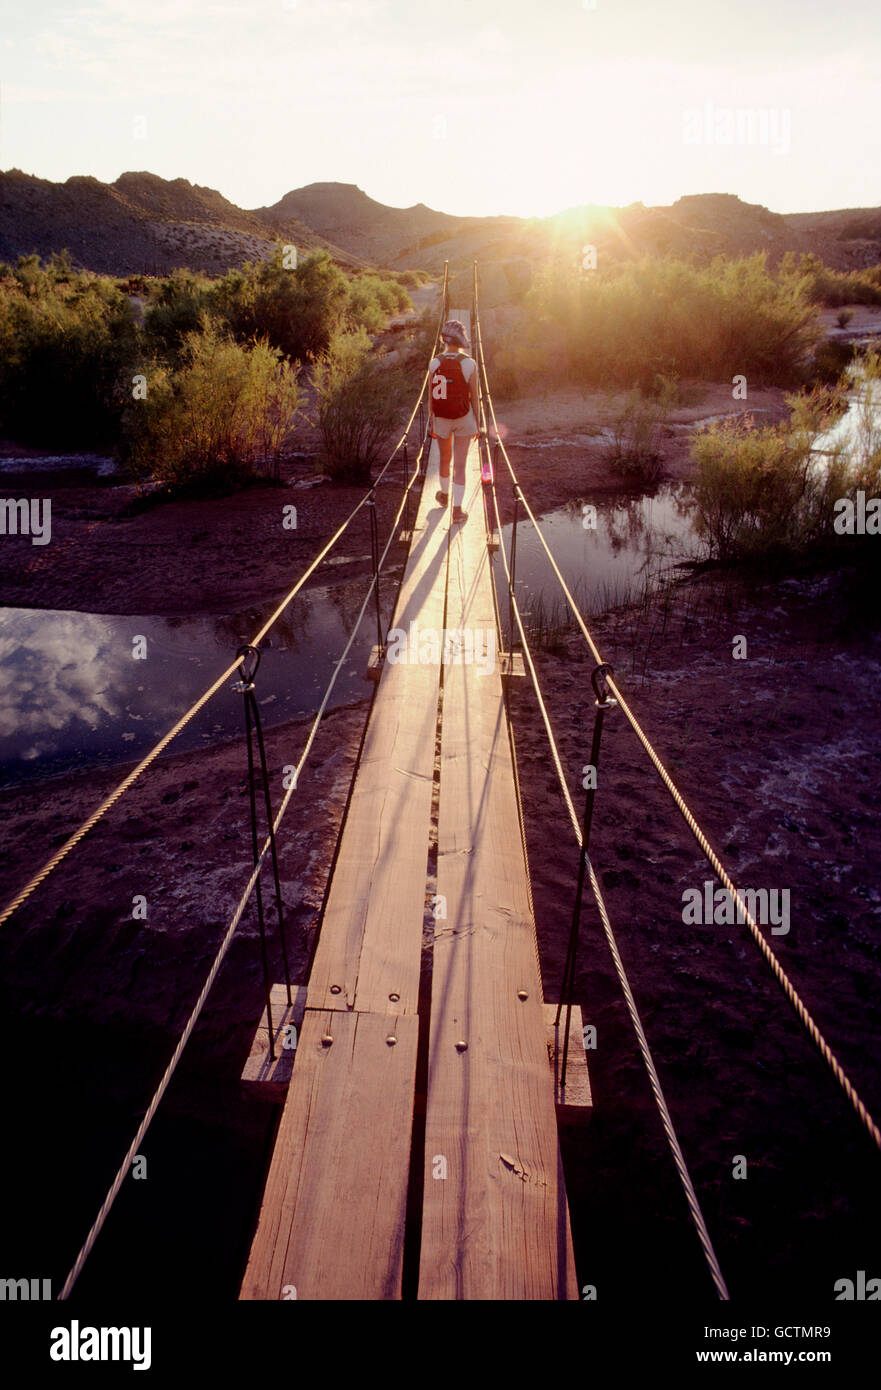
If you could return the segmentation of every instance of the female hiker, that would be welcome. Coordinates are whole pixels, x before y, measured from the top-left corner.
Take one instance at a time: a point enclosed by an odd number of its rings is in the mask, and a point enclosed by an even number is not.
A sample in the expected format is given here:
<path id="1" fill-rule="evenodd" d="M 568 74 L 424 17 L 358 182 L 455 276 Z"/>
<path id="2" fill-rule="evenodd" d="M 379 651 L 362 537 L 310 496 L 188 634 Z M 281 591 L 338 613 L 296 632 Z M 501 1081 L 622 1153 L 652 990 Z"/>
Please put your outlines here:
<path id="1" fill-rule="evenodd" d="M 458 320 L 448 320 L 443 327 L 440 335 L 445 350 L 440 357 L 433 358 L 429 366 L 430 376 L 429 406 L 432 434 L 438 441 L 440 457 L 440 489 L 436 494 L 436 500 L 446 507 L 449 490 L 451 452 L 454 459 L 452 523 L 466 522 L 467 514 L 462 510 L 465 488 L 466 458 L 471 441 L 478 433 L 477 369 L 475 359 L 464 354 L 469 345 L 464 325 Z"/>

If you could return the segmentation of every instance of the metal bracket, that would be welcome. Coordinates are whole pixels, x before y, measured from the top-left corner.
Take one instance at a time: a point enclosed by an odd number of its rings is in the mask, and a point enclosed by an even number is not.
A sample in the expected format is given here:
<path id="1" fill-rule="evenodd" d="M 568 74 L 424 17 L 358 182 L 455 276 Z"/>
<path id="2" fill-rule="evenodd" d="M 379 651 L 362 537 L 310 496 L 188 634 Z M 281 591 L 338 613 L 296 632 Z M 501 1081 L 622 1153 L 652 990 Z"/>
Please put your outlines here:
<path id="1" fill-rule="evenodd" d="M 607 709 L 617 705 L 619 701 L 610 695 L 608 688 L 608 680 L 614 676 L 614 669 L 610 663 L 599 663 L 591 674 L 591 680 L 596 698 L 595 702 L 597 709 Z"/>

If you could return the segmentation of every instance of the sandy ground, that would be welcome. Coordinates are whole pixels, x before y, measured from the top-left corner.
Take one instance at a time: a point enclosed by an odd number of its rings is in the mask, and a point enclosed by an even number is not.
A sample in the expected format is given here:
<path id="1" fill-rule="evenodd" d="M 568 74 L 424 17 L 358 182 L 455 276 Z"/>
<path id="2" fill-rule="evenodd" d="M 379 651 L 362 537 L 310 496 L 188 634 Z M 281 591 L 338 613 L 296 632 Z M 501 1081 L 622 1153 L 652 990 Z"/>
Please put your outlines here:
<path id="1" fill-rule="evenodd" d="M 826 308 L 819 310 L 819 320 L 827 336 L 851 338 L 881 333 L 881 310 L 878 306 L 854 305 L 842 309 Z M 843 312 L 850 314 L 852 318 L 843 326 L 838 325 L 838 315 Z"/>
<path id="2" fill-rule="evenodd" d="M 0 592 L 6 605 L 106 613 L 175 614 L 236 611 L 279 597 L 291 586 L 364 496 L 364 489 L 315 484 L 314 464 L 308 461 L 287 466 L 281 486 L 254 486 L 227 498 L 174 502 L 132 516 L 125 513 L 136 497 L 136 488 L 84 480 L 83 475 L 47 475 L 38 495 L 52 499 L 52 543 L 35 547 L 29 536 L 7 536 L 0 550 Z M 334 577 L 341 582 L 362 572 L 370 550 L 369 513 L 363 507 L 333 555 Z M 402 498 L 403 470 L 397 466 L 377 489 L 377 518 L 383 542 Z M 6 496 L 33 495 L 33 480 L 7 473 L 3 483 Z M 284 528 L 285 506 L 296 506 L 297 529 Z M 313 582 L 327 582 L 327 568 Z"/>
<path id="3" fill-rule="evenodd" d="M 791 890 L 792 928 L 772 943 L 871 1109 L 881 1110 L 879 955 L 878 631 L 874 614 L 847 578 L 783 581 L 758 592 L 697 582 L 662 618 L 622 611 L 594 624 L 596 635 L 654 741 L 740 883 Z M 161 760 L 5 927 L 0 944 L 8 1051 L 28 1060 L 9 1077 L 7 1114 L 27 1118 L 27 1144 L 4 1146 L 2 1177 L 19 1198 L 6 1232 L 9 1268 L 39 1266 L 60 1279 L 84 1235 L 197 993 L 249 866 L 244 748 L 236 741 L 203 752 Z M 683 926 L 681 890 L 708 877 L 686 830 L 619 715 L 608 719 L 593 849 L 624 959 L 731 1289 L 744 1298 L 778 1293 L 830 1302 L 834 1280 L 872 1267 L 879 1246 L 873 1151 L 743 929 Z M 273 1115 L 239 1095 L 237 1077 L 261 1005 L 258 949 L 251 915 L 231 951 L 148 1142 L 153 1182 L 128 1185 L 84 1275 L 83 1292 L 113 1290 L 124 1259 L 129 1290 L 185 1297 L 209 1262 L 212 1300 L 235 1297 L 272 1133 Z M 233 499 L 170 506 L 125 519 L 115 488 L 64 476 L 50 480 L 57 541 L 41 550 L 9 537 L 0 550 L 0 585 L 7 604 L 124 612 L 230 611 L 283 591 L 358 496 L 331 486 L 251 490 Z M 596 1109 L 590 1128 L 563 1142 L 580 1281 L 596 1283 L 606 1299 L 703 1300 L 710 1288 L 673 1174 L 594 911 L 586 909 L 576 995 L 599 1038 L 590 1062 Z M 280 848 L 296 978 L 302 978 L 367 708 L 366 698 L 327 717 Z M 556 999 L 572 905 L 576 856 L 534 702 L 524 684 L 512 696 L 546 997 Z M 565 391 L 500 410 L 523 487 L 537 509 L 559 505 L 587 487 L 616 485 L 603 461 L 603 402 Z M 38 782 L 2 795 L 3 897 L 33 872 L 116 780 L 119 769 Z M 540 673 L 573 787 L 587 758 L 593 713 L 586 654 L 575 638 L 540 656 Z M 306 729 L 292 724 L 268 733 L 270 768 L 295 760 Z M 691 409 L 704 416 L 731 408 L 730 388 L 710 385 Z M 354 574 L 369 550 L 366 521 L 345 547 Z M 81 1137 L 56 1183 L 57 1134 L 73 1131 Z M 278 526 L 282 502 L 296 498 L 302 520 L 293 537 Z M 670 476 L 684 476 L 683 454 L 676 430 L 667 439 Z M 33 1107 L 33 1077 L 52 1078 L 52 1107 Z M 392 485 L 380 501 L 383 535 L 399 492 Z M 36 1235 L 27 1214 L 36 1202 L 52 1210 Z M 732 661 L 733 635 L 747 635 L 749 659 Z M 767 391 L 748 403 L 779 411 L 780 394 Z M 148 897 L 147 921 L 130 917 L 135 894 Z M 732 1179 L 735 1155 L 748 1159 L 747 1181 Z"/>

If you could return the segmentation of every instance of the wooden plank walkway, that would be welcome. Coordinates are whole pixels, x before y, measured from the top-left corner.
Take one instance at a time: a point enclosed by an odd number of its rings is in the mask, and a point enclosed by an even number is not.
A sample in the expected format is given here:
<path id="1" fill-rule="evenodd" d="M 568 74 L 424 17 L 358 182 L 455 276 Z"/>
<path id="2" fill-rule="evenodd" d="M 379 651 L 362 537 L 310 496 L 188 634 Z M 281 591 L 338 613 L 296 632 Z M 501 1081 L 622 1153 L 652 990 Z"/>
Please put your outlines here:
<path id="1" fill-rule="evenodd" d="M 244 1299 L 394 1299 L 400 1296 L 418 1040 L 418 1001 L 440 664 L 385 663 L 374 700 L 308 988 L 304 1020 L 241 1295 Z M 541 985 L 497 656 L 492 674 L 481 674 L 480 649 L 477 664 L 448 664 L 444 668 L 438 879 L 448 915 L 436 922 L 431 1003 L 419 1297 L 428 1299 L 575 1298 L 577 1293 L 542 1008 Z M 468 523 L 453 528 L 436 503 L 437 453 L 430 460 L 393 627 L 481 631 L 495 653 L 495 627 L 478 464 L 469 458 Z"/>
<path id="2" fill-rule="evenodd" d="M 517 809 L 513 767 L 497 658 L 491 675 L 475 663 L 451 664 L 444 670 L 437 890 L 446 900 L 447 919 L 436 922 L 432 979 L 419 1298 L 427 1299 L 561 1299 L 578 1297 L 545 1031 L 536 939 Z M 452 531 L 447 594 L 447 628 L 496 633 L 478 460 L 469 458 L 465 507 L 470 520 Z"/>

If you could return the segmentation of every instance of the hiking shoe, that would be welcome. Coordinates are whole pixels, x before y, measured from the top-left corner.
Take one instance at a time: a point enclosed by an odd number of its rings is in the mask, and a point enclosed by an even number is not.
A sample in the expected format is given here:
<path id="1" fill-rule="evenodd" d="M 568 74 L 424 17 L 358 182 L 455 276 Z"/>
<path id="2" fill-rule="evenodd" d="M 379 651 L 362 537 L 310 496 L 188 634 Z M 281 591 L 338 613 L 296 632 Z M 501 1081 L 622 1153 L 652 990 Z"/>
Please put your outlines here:
<path id="1" fill-rule="evenodd" d="M 436 501 L 443 506 L 446 506 L 449 499 L 449 494 L 438 490 L 436 493 Z"/>
<path id="2" fill-rule="evenodd" d="M 463 511 L 461 507 L 454 506 L 452 513 L 452 523 L 456 524 L 465 522 L 468 518 L 468 514 Z"/>

